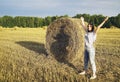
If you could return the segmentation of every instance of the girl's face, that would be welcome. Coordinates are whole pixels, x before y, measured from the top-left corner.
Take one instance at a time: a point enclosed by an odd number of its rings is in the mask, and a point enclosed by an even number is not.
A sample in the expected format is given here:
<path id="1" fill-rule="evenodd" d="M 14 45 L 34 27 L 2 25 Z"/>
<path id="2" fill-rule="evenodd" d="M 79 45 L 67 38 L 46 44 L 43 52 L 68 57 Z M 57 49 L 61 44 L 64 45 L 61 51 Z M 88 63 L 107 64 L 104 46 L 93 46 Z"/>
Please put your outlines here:
<path id="1" fill-rule="evenodd" d="M 92 25 L 89 24 L 88 27 L 88 31 L 92 31 Z"/>

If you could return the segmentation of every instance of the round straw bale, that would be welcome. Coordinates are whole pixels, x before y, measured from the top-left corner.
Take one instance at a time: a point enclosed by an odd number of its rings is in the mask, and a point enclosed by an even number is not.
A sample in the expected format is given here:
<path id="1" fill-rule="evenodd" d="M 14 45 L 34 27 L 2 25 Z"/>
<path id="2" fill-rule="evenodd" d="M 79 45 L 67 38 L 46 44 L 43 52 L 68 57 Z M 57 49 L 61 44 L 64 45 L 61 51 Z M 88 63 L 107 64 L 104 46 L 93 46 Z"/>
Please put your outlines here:
<path id="1" fill-rule="evenodd" d="M 48 55 L 52 55 L 53 56 L 58 60 L 62 62 L 62 61 L 66 61 L 71 62 L 79 58 L 81 58 L 82 54 L 83 56 L 84 42 L 84 35 L 83 28 L 82 28 L 80 19 L 70 18 L 61 18 L 59 19 L 58 19 L 53 22 L 48 26 L 46 36 L 46 50 L 48 54 Z"/>

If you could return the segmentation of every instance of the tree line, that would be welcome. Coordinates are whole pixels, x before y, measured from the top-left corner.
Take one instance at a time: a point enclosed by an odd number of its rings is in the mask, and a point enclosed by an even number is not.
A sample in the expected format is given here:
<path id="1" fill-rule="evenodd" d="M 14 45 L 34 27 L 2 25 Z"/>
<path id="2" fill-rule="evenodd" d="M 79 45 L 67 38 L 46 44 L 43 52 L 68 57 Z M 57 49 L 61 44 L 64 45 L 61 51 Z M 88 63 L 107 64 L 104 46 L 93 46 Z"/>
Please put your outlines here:
<path id="1" fill-rule="evenodd" d="M 35 27 L 40 27 L 47 26 L 52 22 L 57 19 L 63 17 L 70 17 L 67 15 L 63 15 L 65 16 L 48 16 L 44 18 L 38 17 L 32 17 L 18 16 L 14 17 L 10 16 L 6 16 L 0 17 L 0 26 L 7 27 L 11 27 L 11 28 L 15 26 L 22 27 L 32 27 L 30 28 Z M 97 26 L 104 20 L 105 16 L 101 15 L 98 15 L 94 14 L 96 15 L 84 14 L 78 14 L 75 16 L 71 18 L 80 18 L 82 15 L 85 19 L 85 21 L 92 23 L 96 26 Z M 120 14 L 116 15 L 118 16 L 113 16 L 109 18 L 109 20 L 105 23 L 103 27 L 110 28 L 112 26 L 114 26 L 120 28 Z"/>

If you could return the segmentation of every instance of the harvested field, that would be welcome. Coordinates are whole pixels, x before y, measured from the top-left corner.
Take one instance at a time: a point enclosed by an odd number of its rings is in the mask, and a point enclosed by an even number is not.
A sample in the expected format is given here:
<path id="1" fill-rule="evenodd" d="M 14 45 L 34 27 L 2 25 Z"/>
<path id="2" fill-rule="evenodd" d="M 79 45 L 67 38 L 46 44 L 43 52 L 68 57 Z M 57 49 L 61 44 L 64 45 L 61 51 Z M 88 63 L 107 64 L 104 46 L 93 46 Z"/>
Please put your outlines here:
<path id="1" fill-rule="evenodd" d="M 48 55 L 46 55 L 45 44 L 46 33 L 46 29 L 38 28 L 16 28 L 18 29 L 10 28 L 1 28 L 0 31 L 0 82 L 120 82 L 120 56 L 120 29 L 101 29 L 98 33 L 96 43 L 96 54 L 97 74 L 97 78 L 94 80 L 89 80 L 89 75 L 87 76 L 82 76 L 78 75 L 78 71 L 82 71 L 83 69 L 83 62 L 75 62 L 76 64 L 76 69 L 75 69 L 71 66 L 67 64 L 56 61 L 57 60 L 53 57 Z"/>

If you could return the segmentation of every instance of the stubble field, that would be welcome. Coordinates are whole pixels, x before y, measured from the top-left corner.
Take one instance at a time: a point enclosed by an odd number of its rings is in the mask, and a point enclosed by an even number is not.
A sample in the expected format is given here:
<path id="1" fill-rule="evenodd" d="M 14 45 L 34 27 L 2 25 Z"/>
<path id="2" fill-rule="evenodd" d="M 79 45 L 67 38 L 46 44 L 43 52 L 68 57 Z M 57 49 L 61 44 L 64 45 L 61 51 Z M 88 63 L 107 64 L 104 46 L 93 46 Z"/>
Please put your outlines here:
<path id="1" fill-rule="evenodd" d="M 89 75 L 81 76 L 78 73 L 78 72 L 83 70 L 83 62 L 81 62 L 81 60 L 77 62 L 77 64 L 74 69 L 73 66 L 69 65 L 68 64 L 59 62 L 54 58 L 46 54 L 45 47 L 45 41 L 46 29 L 40 28 L 0 28 L 0 82 L 120 82 L 120 29 L 102 29 L 98 32 L 97 39 L 95 44 L 96 48 L 96 56 L 97 74 L 97 78 L 94 80 L 89 80 Z"/>

